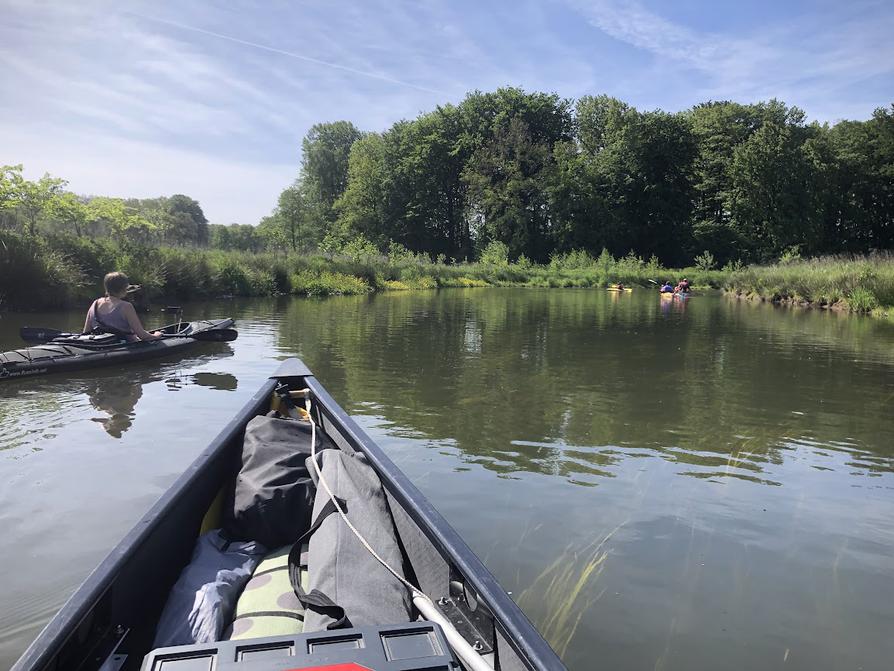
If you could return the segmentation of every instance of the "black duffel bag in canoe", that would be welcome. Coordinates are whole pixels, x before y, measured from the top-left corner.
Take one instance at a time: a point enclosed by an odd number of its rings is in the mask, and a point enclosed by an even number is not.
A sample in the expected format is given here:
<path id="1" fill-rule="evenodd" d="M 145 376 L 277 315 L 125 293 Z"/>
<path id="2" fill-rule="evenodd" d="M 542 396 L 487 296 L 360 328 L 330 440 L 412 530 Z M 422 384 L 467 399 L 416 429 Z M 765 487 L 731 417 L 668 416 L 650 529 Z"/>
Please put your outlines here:
<path id="1" fill-rule="evenodd" d="M 310 478 L 305 462 L 311 451 L 311 431 L 309 422 L 272 416 L 256 416 L 246 426 L 242 458 L 242 466 L 236 480 L 232 507 L 224 528 L 228 536 L 235 540 L 255 540 L 272 549 L 292 543 L 309 528 L 315 488 Z M 330 440 L 318 429 L 316 433 L 318 451 L 332 446 Z"/>

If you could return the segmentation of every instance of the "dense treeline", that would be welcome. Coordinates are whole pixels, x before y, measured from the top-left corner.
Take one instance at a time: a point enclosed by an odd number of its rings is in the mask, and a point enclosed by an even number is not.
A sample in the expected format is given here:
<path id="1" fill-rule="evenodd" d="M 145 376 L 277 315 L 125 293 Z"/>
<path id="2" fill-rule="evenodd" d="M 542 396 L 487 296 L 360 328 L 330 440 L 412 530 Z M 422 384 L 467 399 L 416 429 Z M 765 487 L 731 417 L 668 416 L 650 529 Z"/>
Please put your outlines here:
<path id="1" fill-rule="evenodd" d="M 22 165 L 0 166 L 0 229 L 43 238 L 70 235 L 80 239 L 109 239 L 120 244 L 148 247 L 171 246 L 199 246 L 234 251 L 258 252 L 288 245 L 280 230 L 273 230 L 270 225 L 232 224 L 228 225 L 210 224 L 197 200 L 183 194 L 142 199 L 79 195 L 67 190 L 66 180 L 47 174 L 35 181 L 24 179 Z"/>
<path id="2" fill-rule="evenodd" d="M 38 235 L 71 234 L 79 238 L 111 238 L 117 241 L 148 245 L 206 245 L 209 241 L 209 224 L 198 201 L 182 194 L 148 199 L 125 199 L 100 196 L 80 196 L 65 190 L 66 181 L 47 174 L 35 181 L 26 180 L 22 174 L 23 166 L 0 166 L 0 229 L 17 230 L 32 236 Z"/>
<path id="3" fill-rule="evenodd" d="M 488 93 L 472 92 L 458 105 L 446 105 L 380 132 L 363 133 L 348 121 L 316 124 L 304 138 L 297 180 L 282 192 L 272 213 L 258 224 L 209 224 L 198 201 L 182 194 L 145 200 L 78 195 L 66 190 L 66 181 L 49 175 L 33 181 L 23 178 L 22 166 L 0 166 L 0 303 L 29 307 L 26 288 L 41 286 L 41 305 L 61 304 L 95 290 L 103 273 L 114 267 L 128 271 L 161 295 L 264 295 L 274 293 L 341 293 L 382 288 L 519 284 L 542 286 L 592 286 L 609 281 L 647 281 L 668 267 L 695 267 L 706 283 L 757 295 L 867 308 L 894 305 L 890 257 L 876 256 L 866 261 L 839 259 L 817 265 L 791 262 L 831 254 L 857 255 L 894 248 L 894 107 L 877 109 L 869 120 L 828 124 L 807 123 L 803 112 L 778 101 L 750 104 L 712 101 L 677 114 L 638 110 L 612 97 L 585 97 L 575 102 L 550 94 L 507 88 Z M 743 264 L 782 263 L 745 274 Z M 722 266 L 724 273 L 704 275 Z"/>
<path id="4" fill-rule="evenodd" d="M 543 262 L 555 254 L 577 249 L 597 255 L 604 248 L 616 256 L 634 253 L 680 266 L 705 253 L 717 263 L 766 261 L 794 251 L 804 256 L 894 248 L 894 107 L 877 109 L 869 121 L 843 121 L 832 126 L 806 122 L 803 111 L 776 101 L 754 104 L 709 102 L 677 114 L 654 111 L 642 112 L 612 97 L 585 97 L 573 103 L 556 95 L 506 88 L 490 93 L 471 93 L 458 105 L 446 105 L 380 133 L 362 133 L 345 121 L 316 125 L 304 140 L 302 166 L 296 183 L 284 191 L 275 212 L 264 221 L 293 249 L 336 248 L 361 235 L 384 251 L 392 240 L 411 250 L 460 260 L 476 258 L 489 241 L 507 244 L 511 257 Z"/>
<path id="5" fill-rule="evenodd" d="M 505 88 L 489 93 L 473 92 L 457 105 L 444 105 L 413 120 L 402 120 L 383 132 L 362 133 L 348 121 L 316 124 L 303 140 L 301 165 L 296 181 L 282 192 L 273 213 L 258 224 L 209 225 L 198 202 L 184 195 L 141 200 L 78 196 L 65 190 L 65 181 L 46 175 L 36 182 L 23 179 L 21 165 L 0 168 L 0 227 L 35 235 L 64 233 L 151 245 L 199 245 L 233 251 L 285 250 L 300 253 L 374 247 L 384 253 L 395 243 L 433 259 L 477 260 L 490 242 L 506 244 L 510 258 L 542 263 L 575 249 L 597 256 L 604 248 L 617 258 L 632 252 L 670 265 L 768 262 L 787 255 L 863 253 L 894 248 L 894 107 L 877 109 L 868 121 L 842 121 L 834 125 L 806 123 L 803 111 L 778 101 L 753 104 L 709 102 L 680 113 L 642 112 L 610 96 L 587 96 L 573 103 L 556 95 Z"/>

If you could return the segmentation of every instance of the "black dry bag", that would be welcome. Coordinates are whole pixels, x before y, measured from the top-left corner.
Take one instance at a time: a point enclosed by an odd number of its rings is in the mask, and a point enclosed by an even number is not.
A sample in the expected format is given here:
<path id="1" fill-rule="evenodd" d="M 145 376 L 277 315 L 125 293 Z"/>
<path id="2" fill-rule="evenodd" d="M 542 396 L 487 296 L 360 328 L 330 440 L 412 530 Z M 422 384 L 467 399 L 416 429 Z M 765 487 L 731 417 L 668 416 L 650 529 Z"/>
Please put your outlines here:
<path id="1" fill-rule="evenodd" d="M 311 451 L 311 430 L 309 422 L 269 416 L 257 416 L 246 425 L 242 459 L 242 466 L 236 480 L 232 510 L 224 529 L 231 539 L 257 540 L 271 549 L 292 543 L 309 528 L 314 490 L 305 462 Z M 332 446 L 329 439 L 318 429 L 316 433 L 318 451 Z"/>

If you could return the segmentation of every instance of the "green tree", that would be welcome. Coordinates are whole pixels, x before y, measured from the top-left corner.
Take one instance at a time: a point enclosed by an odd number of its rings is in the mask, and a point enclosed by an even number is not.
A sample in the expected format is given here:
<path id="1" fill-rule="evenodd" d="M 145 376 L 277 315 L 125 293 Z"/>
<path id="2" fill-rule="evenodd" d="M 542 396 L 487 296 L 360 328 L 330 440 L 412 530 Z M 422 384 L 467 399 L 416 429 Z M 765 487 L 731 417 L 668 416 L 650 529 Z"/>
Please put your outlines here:
<path id="1" fill-rule="evenodd" d="M 24 166 L 20 165 L 8 165 L 0 166 L 0 225 L 3 228 L 15 228 L 17 224 L 15 213 L 16 203 L 15 194 L 16 177 L 20 177 Z"/>
<path id="2" fill-rule="evenodd" d="M 602 244 L 618 257 L 631 250 L 642 256 L 656 256 L 666 263 L 680 263 L 686 260 L 691 235 L 692 187 L 692 166 L 697 152 L 695 140 L 683 116 L 658 111 L 642 113 L 613 98 L 601 96 L 580 99 L 577 109 L 577 120 L 584 177 L 572 176 L 586 181 L 576 187 L 579 198 L 598 218 L 590 223 L 600 230 L 587 234 L 579 229 L 587 223 L 579 217 L 575 220 L 574 239 L 591 241 L 589 251 L 596 253 Z M 574 187 L 566 187 L 565 192 L 574 193 Z"/>
<path id="3" fill-rule="evenodd" d="M 732 102 L 711 102 L 695 106 L 687 115 L 698 146 L 698 154 L 695 160 L 694 171 L 693 235 L 695 249 L 709 249 L 723 260 L 742 257 L 742 244 L 731 225 L 729 205 L 731 198 L 731 167 L 734 150 L 761 126 L 762 121 L 759 107 L 752 105 L 743 105 Z"/>
<path id="4" fill-rule="evenodd" d="M 547 188 L 552 155 L 549 144 L 535 142 L 526 123 L 521 118 L 512 118 L 505 129 L 498 129 L 491 143 L 477 151 L 467 166 L 466 176 L 473 208 L 479 219 L 478 237 L 480 242 L 499 241 L 507 245 L 512 258 L 524 256 L 537 261 L 545 261 L 551 250 L 548 244 L 550 222 L 549 218 Z"/>
<path id="5" fill-rule="evenodd" d="M 562 142 L 555 145 L 554 152 L 555 167 L 548 185 L 549 210 L 552 218 L 552 238 L 556 252 L 565 253 L 575 250 L 586 250 L 594 253 L 604 248 L 609 244 L 607 227 L 608 213 L 604 191 L 600 186 L 592 156 L 581 151 L 577 142 Z"/>
<path id="6" fill-rule="evenodd" d="M 157 225 L 145 217 L 135 208 L 127 204 L 122 198 L 94 197 L 89 200 L 86 207 L 88 220 L 102 225 L 112 236 L 120 241 L 128 241 L 144 244 L 150 242 L 152 234 L 156 229 Z"/>
<path id="7" fill-rule="evenodd" d="M 695 161 L 693 225 L 694 249 L 709 249 L 722 262 L 770 255 L 777 242 L 755 239 L 756 231 L 762 227 L 755 225 L 757 201 L 742 204 L 743 192 L 761 181 L 753 171 L 750 178 L 740 172 L 749 165 L 756 170 L 756 164 L 744 158 L 748 154 L 755 154 L 758 145 L 769 142 L 774 130 L 765 130 L 762 138 L 754 141 L 749 149 L 741 149 L 757 133 L 769 125 L 786 135 L 784 145 L 790 167 L 800 170 L 800 179 L 818 179 L 825 169 L 815 162 L 823 153 L 818 146 L 803 148 L 804 155 L 799 156 L 806 141 L 818 134 L 818 128 L 804 126 L 804 113 L 796 107 L 789 107 L 780 101 L 772 101 L 746 105 L 730 102 L 714 102 L 698 105 L 686 114 L 698 145 L 698 154 Z M 821 207 L 821 203 L 813 198 L 814 186 L 814 181 L 809 185 L 799 185 L 797 197 L 805 207 Z M 812 232 L 816 234 L 816 222 L 822 216 L 812 208 L 803 213 Z M 809 163 L 817 170 L 812 177 L 806 173 Z M 778 212 L 774 220 L 779 225 L 781 216 Z M 769 167 L 765 166 L 764 175 L 769 177 Z"/>
<path id="8" fill-rule="evenodd" d="M 166 199 L 163 206 L 165 217 L 163 232 L 166 242 L 177 244 L 187 244 L 206 245 L 208 241 L 208 222 L 199 203 L 195 200 L 183 194 L 175 194 Z"/>
<path id="9" fill-rule="evenodd" d="M 45 214 L 50 203 L 62 193 L 67 182 L 60 178 L 53 177 L 47 173 L 37 181 L 31 181 L 24 178 L 22 174 L 22 165 L 3 167 L 0 182 L 0 197 L 4 209 L 14 209 L 21 218 L 25 225 L 25 229 L 29 235 L 35 235 L 40 221 Z"/>
<path id="10" fill-rule="evenodd" d="M 731 187 L 729 201 L 731 222 L 751 260 L 771 260 L 792 246 L 810 246 L 815 236 L 819 233 L 818 220 L 821 215 L 814 201 L 816 170 L 805 154 L 803 136 L 798 126 L 771 121 L 765 123 L 734 151 L 731 166 Z"/>
<path id="11" fill-rule="evenodd" d="M 441 254 L 455 258 L 471 259 L 472 243 L 468 214 L 468 184 L 463 175 L 471 156 L 470 147 L 463 139 L 465 120 L 461 109 L 449 104 L 420 117 L 410 128 L 411 145 L 405 157 L 403 170 L 406 180 L 414 184 L 411 210 L 415 216 L 414 229 L 408 239 L 415 240 L 414 251 L 427 251 L 433 256 Z"/>
<path id="12" fill-rule="evenodd" d="M 47 209 L 49 217 L 63 229 L 73 231 L 77 237 L 83 237 L 89 219 L 88 208 L 82 200 L 73 193 L 65 191 L 57 195 L 48 202 Z"/>
<path id="13" fill-rule="evenodd" d="M 528 93 L 516 88 L 504 88 L 488 94 L 477 92 L 470 94 L 459 106 L 462 119 L 463 133 L 455 149 L 469 156 L 463 171 L 463 180 L 468 186 L 468 213 L 471 237 L 481 246 L 492 240 L 499 240 L 507 244 L 513 259 L 523 255 L 534 260 L 542 261 L 548 258 L 552 250 L 548 189 L 554 167 L 553 147 L 558 143 L 571 140 L 573 127 L 569 101 L 559 98 L 556 94 Z"/>
<path id="14" fill-rule="evenodd" d="M 257 230 L 258 235 L 264 242 L 265 247 L 275 250 L 279 250 L 287 248 L 287 241 L 279 219 L 274 211 L 272 214 L 262 218 L 258 225 Z"/>
<path id="15" fill-rule="evenodd" d="M 829 131 L 829 139 L 833 149 L 835 161 L 829 194 L 833 196 L 833 204 L 828 210 L 826 229 L 841 248 L 851 251 L 867 251 L 871 249 L 891 249 L 894 245 L 894 104 L 888 108 L 876 109 L 871 119 L 865 122 L 844 121 L 837 124 Z"/>
<path id="16" fill-rule="evenodd" d="M 312 211 L 301 183 L 297 182 L 280 194 L 277 206 L 273 213 L 261 221 L 257 232 L 268 242 L 268 246 L 276 248 L 285 248 L 291 251 L 307 251 L 319 245 L 320 230 L 313 225 L 314 212 Z"/>
<path id="17" fill-rule="evenodd" d="M 230 250 L 234 249 L 233 242 L 232 227 L 238 224 L 231 224 L 230 226 L 215 224 L 209 224 L 209 246 L 214 249 Z"/>
<path id="18" fill-rule="evenodd" d="M 311 218 L 306 195 L 300 185 L 297 184 L 281 192 L 278 203 L 277 214 L 289 245 L 292 251 L 305 251 L 319 244 L 319 229 L 315 230 L 309 226 Z"/>
<path id="19" fill-rule="evenodd" d="M 17 180 L 21 178 L 23 167 L 20 163 L 19 165 L 6 165 L 0 166 L 0 210 L 9 209 L 14 208 L 15 196 L 15 184 Z"/>
<path id="20" fill-rule="evenodd" d="M 245 251 L 258 252 L 262 250 L 263 246 L 263 242 L 258 233 L 256 227 L 248 224 L 231 224 L 235 248 Z"/>
<path id="21" fill-rule="evenodd" d="M 346 121 L 314 124 L 302 141 L 302 158 L 299 178 L 303 191 L 302 195 L 306 205 L 314 211 L 317 225 L 322 229 L 320 237 L 325 234 L 335 218 L 334 205 L 336 201 L 345 191 L 348 180 L 348 168 L 350 151 L 353 144 L 363 136 L 352 123 Z"/>
<path id="22" fill-rule="evenodd" d="M 263 248 L 263 240 L 255 226 L 244 224 L 233 223 L 228 225 L 209 224 L 209 246 L 216 249 L 257 252 Z"/>
<path id="23" fill-rule="evenodd" d="M 371 133 L 355 142 L 351 149 L 349 159 L 347 188 L 335 204 L 338 215 L 337 224 L 333 234 L 337 237 L 345 240 L 354 235 L 362 235 L 381 247 L 393 236 L 393 231 L 388 229 L 386 216 L 388 171 L 385 162 L 385 140 L 381 134 Z"/>
<path id="24" fill-rule="evenodd" d="M 467 258 L 471 252 L 471 240 L 467 216 L 467 186 L 462 177 L 467 158 L 460 143 L 463 130 L 463 117 L 457 107 L 447 105 L 414 120 L 398 122 L 383 134 L 369 134 L 355 143 L 350 154 L 348 188 L 335 205 L 339 214 L 335 234 L 340 239 L 360 234 L 374 242 L 383 251 L 392 239 L 415 252 L 425 252 L 431 255 L 442 254 L 457 258 Z"/>

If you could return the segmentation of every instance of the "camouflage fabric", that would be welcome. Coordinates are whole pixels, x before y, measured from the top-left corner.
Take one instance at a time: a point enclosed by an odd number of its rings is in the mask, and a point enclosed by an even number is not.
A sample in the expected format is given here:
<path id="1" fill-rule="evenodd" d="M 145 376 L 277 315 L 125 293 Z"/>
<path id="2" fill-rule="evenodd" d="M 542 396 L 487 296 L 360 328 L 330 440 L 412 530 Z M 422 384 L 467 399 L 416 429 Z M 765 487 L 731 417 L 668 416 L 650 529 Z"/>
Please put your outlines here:
<path id="1" fill-rule="evenodd" d="M 288 557 L 292 546 L 285 546 L 268 554 L 257 567 L 252 577 L 246 585 L 237 603 L 234 620 L 227 639 L 235 640 L 302 633 L 304 623 L 304 609 L 298 600 L 291 585 L 288 570 Z M 301 570 L 302 585 L 306 586 L 307 573 L 306 567 Z M 306 543 L 301 550 L 306 554 Z"/>

